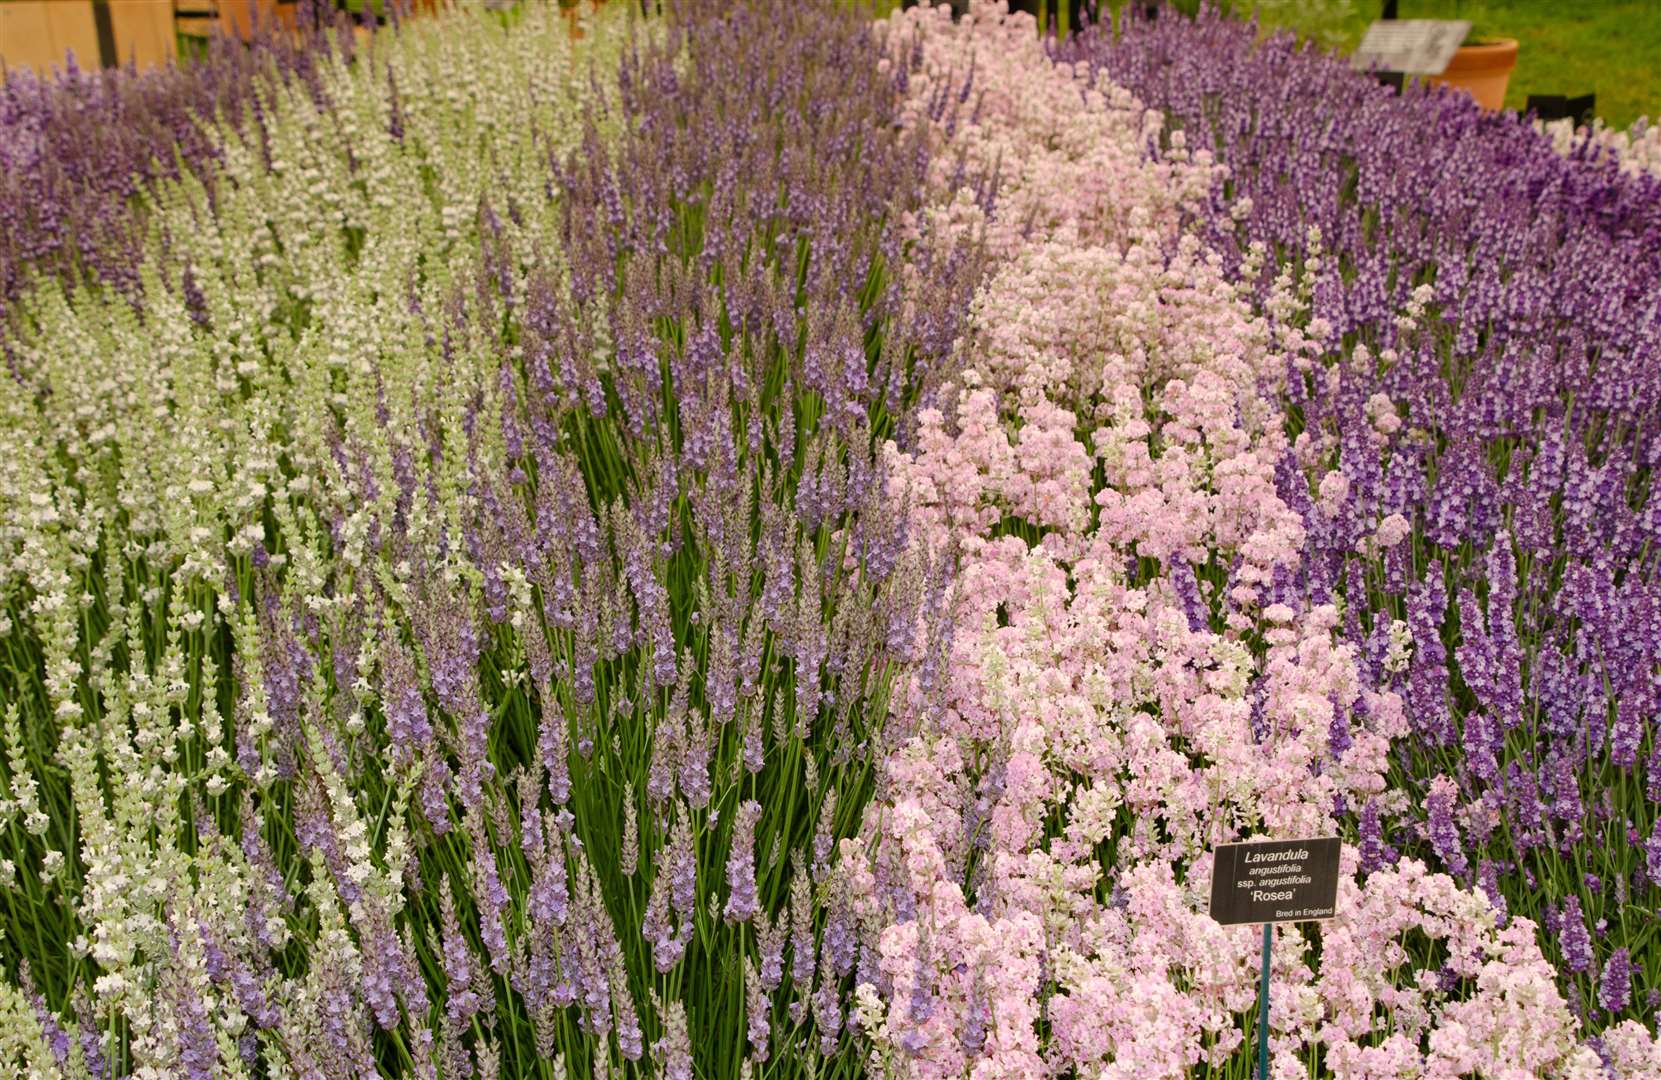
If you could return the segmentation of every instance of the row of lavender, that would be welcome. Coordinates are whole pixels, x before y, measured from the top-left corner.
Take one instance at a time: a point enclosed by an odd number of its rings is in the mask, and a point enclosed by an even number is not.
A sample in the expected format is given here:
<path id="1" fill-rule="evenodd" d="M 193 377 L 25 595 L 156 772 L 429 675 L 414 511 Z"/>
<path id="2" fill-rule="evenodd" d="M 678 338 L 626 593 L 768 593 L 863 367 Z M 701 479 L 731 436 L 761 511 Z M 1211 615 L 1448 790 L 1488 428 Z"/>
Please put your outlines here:
<path id="1" fill-rule="evenodd" d="M 0 315 L 35 273 L 87 274 L 114 287 L 130 287 L 145 235 L 131 197 L 148 183 L 188 168 L 208 177 L 217 152 L 205 125 L 218 119 L 258 121 L 258 106 L 252 90 L 272 74 L 315 81 L 317 48 L 325 35 L 351 50 L 350 16 L 316 0 L 300 0 L 294 13 L 305 34 L 298 39 L 261 32 L 248 47 L 233 39 L 213 38 L 205 54 L 187 66 L 162 70 L 137 78 L 129 69 L 82 69 L 71 54 L 56 78 L 41 78 L 26 69 L 8 71 L 0 89 L 0 267 Z M 393 4 L 387 9 L 396 17 L 408 4 Z"/>
<path id="2" fill-rule="evenodd" d="M 1623 172 L 1636 176 L 1647 174 L 1661 176 L 1661 124 L 1652 123 L 1647 117 L 1642 117 L 1626 130 L 1605 127 L 1600 119 L 1591 124 L 1578 126 L 1570 119 L 1536 122 L 1537 129 L 1551 139 L 1553 147 L 1559 154 L 1567 157 L 1613 160 Z"/>
<path id="3" fill-rule="evenodd" d="M 869 28 L 833 5 L 708 4 L 641 25 L 613 4 L 575 45 L 548 5 L 415 22 L 357 52 L 343 35 L 297 63 L 248 61 L 226 95 L 249 106 L 212 120 L 163 91 L 204 73 L 31 87 L 12 98 L 11 126 L 40 133 L 66 109 L 109 124 L 142 113 L 121 179 L 71 175 L 43 142 L 20 167 L 26 218 L 10 291 L 0 473 L 3 747 L 0 1052 L 38 1076 L 767 1075 L 858 1068 L 843 1009 L 857 950 L 850 899 L 831 885 L 835 841 L 858 828 L 895 680 L 926 689 L 941 679 L 943 562 L 907 548 L 877 451 L 943 377 L 980 264 L 971 240 L 915 232 L 929 149 L 896 122 L 904 78 L 883 74 Z M 59 209 L 29 199 L 59 181 L 76 194 Z"/>
<path id="4" fill-rule="evenodd" d="M 266 66 L 234 91 L 252 108 L 203 129 L 193 169 L 93 198 L 122 237 L 90 284 L 47 257 L 14 282 L 0 478 L 4 725 L 0 1049 L 44 1075 L 523 1075 L 1246 1076 L 1256 971 L 1252 932 L 1219 929 L 1203 915 L 1212 844 L 1250 834 L 1350 836 L 1339 920 L 1282 934 L 1274 956 L 1275 1074 L 1642 1076 L 1661 1069 L 1661 1047 L 1645 1029 L 1643 928 L 1599 950 L 1590 990 L 1562 989 L 1510 867 L 1459 845 L 1496 839 L 1485 794 L 1565 740 L 1472 721 L 1466 695 L 1427 713 L 1426 665 L 1496 672 L 1470 695 L 1502 682 L 1518 639 L 1481 615 L 1519 574 L 1425 530 L 1481 517 L 1479 486 L 1447 471 L 1453 440 L 1414 418 L 1463 398 L 1345 380 L 1361 323 L 1334 331 L 1334 300 L 1360 279 L 1343 248 L 1328 275 L 1291 197 L 1234 198 L 1249 172 L 1196 147 L 1098 69 L 1148 77 L 1152 28 L 1080 43 L 1095 65 L 1053 62 L 1026 16 L 913 11 L 868 28 L 826 5 L 694 4 L 633 28 L 615 5 L 575 50 L 546 12 L 407 27 L 361 54 Z M 1624 243 L 1648 204 L 1591 166 L 1552 174 L 1584 210 L 1559 224 Z M 1436 293 L 1400 293 L 1385 260 L 1386 374 L 1413 348 L 1450 350 Z M 1364 218 L 1360 243 L 1441 244 L 1406 187 Z M 1429 566 L 1472 593 L 1481 632 L 1434 645 L 1466 612 L 1434 606 Z M 1246 32 L 1210 21 L 1157 34 L 1208 33 L 1252 56 Z M 1452 732 L 1424 801 L 1424 732 Z M 1633 920 L 1655 895 L 1630 872 L 1618 885 Z M 1654 810 L 1614 793 L 1641 841 Z M 1612 732 L 1573 764 L 1610 768 Z M 1569 439 L 1562 470 L 1605 468 Z M 1554 801 L 1538 817 L 1555 844 L 1567 819 Z"/>
<path id="5" fill-rule="evenodd" d="M 934 124 L 940 159 L 997 160 L 1001 185 L 989 220 L 959 202 L 950 222 L 984 230 L 991 263 L 959 346 L 960 371 L 889 459 L 920 543 L 959 553 L 947 693 L 895 718 L 881 785 L 858 840 L 842 844 L 843 867 L 879 959 L 858 975 L 855 1012 L 875 1070 L 886 1076 L 1249 1076 L 1253 1067 L 1254 929 L 1221 929 L 1204 914 L 1214 844 L 1251 835 L 1346 835 L 1338 917 L 1326 925 L 1284 928 L 1273 948 L 1270 1045 L 1275 1076 L 1649 1076 L 1661 1067 L 1661 1046 L 1632 1012 L 1631 951 L 1603 967 L 1613 1008 L 1591 1015 L 1562 990 L 1530 914 L 1497 906 L 1483 880 L 1441 856 L 1459 832 L 1451 778 L 1431 785 L 1429 838 L 1410 845 L 1424 812 L 1406 769 L 1424 742 L 1423 700 L 1401 679 L 1449 621 L 1361 620 L 1326 544 L 1363 483 L 1327 466 L 1340 445 L 1311 445 L 1309 404 L 1337 349 L 1312 311 L 1323 301 L 1319 256 L 1286 270 L 1268 246 L 1221 244 L 1210 215 L 1230 179 L 1210 144 L 1148 112 L 1099 66 L 1044 55 L 1029 20 L 985 4 L 955 27 L 941 12 L 900 19 L 889 40 L 920 38 L 922 101 L 960 93 L 977 101 L 971 124 Z M 1373 447 L 1404 427 L 1403 404 L 1369 390 L 1356 400 Z M 1411 551 L 1407 516 L 1367 523 L 1371 554 Z M 1401 311 L 1402 334 L 1430 332 L 1423 295 Z M 1250 29 L 1223 23 L 1222 33 L 1251 49 Z"/>
<path id="6" fill-rule="evenodd" d="M 1277 466 L 1277 488 L 1305 527 L 1301 570 L 1273 582 L 1274 595 L 1296 607 L 1338 602 L 1369 692 L 1398 692 L 1414 732 L 1394 751 L 1388 790 L 1338 808 L 1358 828 L 1369 873 L 1415 853 L 1486 893 L 1499 911 L 1535 920 L 1575 1010 L 1592 1030 L 1661 1014 L 1661 813 L 1661 588 L 1654 553 L 1661 526 L 1661 254 L 1661 181 L 1587 145 L 1567 156 L 1513 117 L 1484 115 L 1457 93 L 1392 92 L 1282 35 L 1258 43 L 1250 27 L 1206 12 L 1196 19 L 1132 20 L 1120 37 L 1094 30 L 1059 51 L 1129 87 L 1222 161 L 1229 175 L 1196 223 L 1271 324 L 1312 337 L 1318 358 L 1285 371 L 1289 446 Z M 1212 617 L 1228 616 L 1234 573 L 1205 589 Z M 1287 281 L 1308 291 L 1308 306 L 1282 305 Z"/>

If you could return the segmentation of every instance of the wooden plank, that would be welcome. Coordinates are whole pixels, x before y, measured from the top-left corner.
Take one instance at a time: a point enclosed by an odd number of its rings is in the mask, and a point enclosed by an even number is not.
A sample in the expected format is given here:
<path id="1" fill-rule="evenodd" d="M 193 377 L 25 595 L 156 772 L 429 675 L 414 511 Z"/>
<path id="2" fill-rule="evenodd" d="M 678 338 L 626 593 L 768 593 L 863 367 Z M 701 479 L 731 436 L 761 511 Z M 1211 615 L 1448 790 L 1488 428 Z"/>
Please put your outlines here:
<path id="1" fill-rule="evenodd" d="M 23 2 L 0 3 L 0 58 L 8 68 L 28 69 L 43 74 L 48 73 L 55 63 L 61 65 L 63 57 L 54 53 L 47 10 L 47 0 L 23 0 Z"/>
<path id="2" fill-rule="evenodd" d="M 121 64 L 136 60 L 137 66 L 144 69 L 167 64 L 176 58 L 172 0 L 109 0 L 117 52 L 116 61 Z"/>
<path id="3" fill-rule="evenodd" d="M 90 0 L 53 0 L 45 4 L 50 37 L 56 65 L 62 65 L 67 52 L 72 52 L 79 68 L 96 69 L 101 66 L 96 24 Z"/>

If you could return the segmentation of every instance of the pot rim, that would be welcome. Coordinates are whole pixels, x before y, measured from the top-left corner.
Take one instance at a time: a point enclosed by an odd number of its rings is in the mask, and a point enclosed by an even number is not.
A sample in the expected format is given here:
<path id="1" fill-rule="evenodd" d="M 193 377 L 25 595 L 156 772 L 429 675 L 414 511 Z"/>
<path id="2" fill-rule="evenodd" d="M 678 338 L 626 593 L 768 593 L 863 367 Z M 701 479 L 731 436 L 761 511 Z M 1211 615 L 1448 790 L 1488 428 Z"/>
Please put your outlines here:
<path id="1" fill-rule="evenodd" d="M 1443 73 L 1489 71 L 1503 68 L 1508 70 L 1516 66 L 1519 42 L 1515 39 L 1504 39 L 1491 43 L 1461 46 L 1450 60 Z"/>

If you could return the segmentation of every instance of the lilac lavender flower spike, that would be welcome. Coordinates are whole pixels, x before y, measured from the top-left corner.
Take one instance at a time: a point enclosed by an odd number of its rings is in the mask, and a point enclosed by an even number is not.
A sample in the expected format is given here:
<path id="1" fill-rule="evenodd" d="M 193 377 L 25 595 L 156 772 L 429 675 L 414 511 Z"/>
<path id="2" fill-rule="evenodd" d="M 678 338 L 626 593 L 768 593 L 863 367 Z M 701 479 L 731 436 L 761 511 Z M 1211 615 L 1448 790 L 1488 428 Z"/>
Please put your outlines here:
<path id="1" fill-rule="evenodd" d="M 746 958 L 744 967 L 747 1022 L 746 1036 L 750 1045 L 752 1058 L 759 1063 L 767 1062 L 769 1053 L 769 1037 L 771 1029 L 769 1016 L 770 1006 L 768 997 L 752 962 Z"/>
<path id="2" fill-rule="evenodd" d="M 1432 782 L 1426 798 L 1427 829 L 1430 841 L 1437 854 L 1447 863 L 1451 872 L 1461 876 L 1468 870 L 1462 841 L 1454 815 L 1458 799 L 1458 792 L 1452 781 L 1444 776 L 1438 776 Z"/>
<path id="3" fill-rule="evenodd" d="M 1579 897 L 1571 895 L 1563 903 L 1558 917 L 1559 925 L 1559 945 L 1566 967 L 1571 971 L 1585 973 L 1591 968 L 1593 958 L 1591 942 L 1584 918 Z"/>
<path id="4" fill-rule="evenodd" d="M 750 800 L 739 805 L 733 826 L 726 873 L 729 892 L 724 913 L 727 920 L 735 922 L 748 922 L 756 913 L 757 905 L 754 850 L 755 830 L 762 808 L 758 802 Z"/>

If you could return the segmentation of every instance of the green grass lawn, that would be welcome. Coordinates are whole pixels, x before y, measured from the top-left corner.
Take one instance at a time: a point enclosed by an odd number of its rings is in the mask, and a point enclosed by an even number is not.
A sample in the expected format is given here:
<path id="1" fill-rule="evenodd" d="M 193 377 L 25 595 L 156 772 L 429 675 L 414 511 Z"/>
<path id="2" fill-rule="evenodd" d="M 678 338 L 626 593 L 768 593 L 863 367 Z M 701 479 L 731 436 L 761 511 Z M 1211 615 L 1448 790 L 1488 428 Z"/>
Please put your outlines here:
<path id="1" fill-rule="evenodd" d="M 1506 107 L 1522 109 L 1529 94 L 1596 94 L 1596 112 L 1609 125 L 1621 127 L 1644 115 L 1661 122 L 1661 0 L 1399 0 L 1400 18 L 1459 18 L 1473 21 L 1473 35 L 1519 39 L 1519 61 L 1508 88 Z M 1382 8 L 1382 0 L 1233 0 L 1236 10 L 1257 9 L 1265 26 L 1286 26 L 1347 50 L 1353 47 Z"/>

